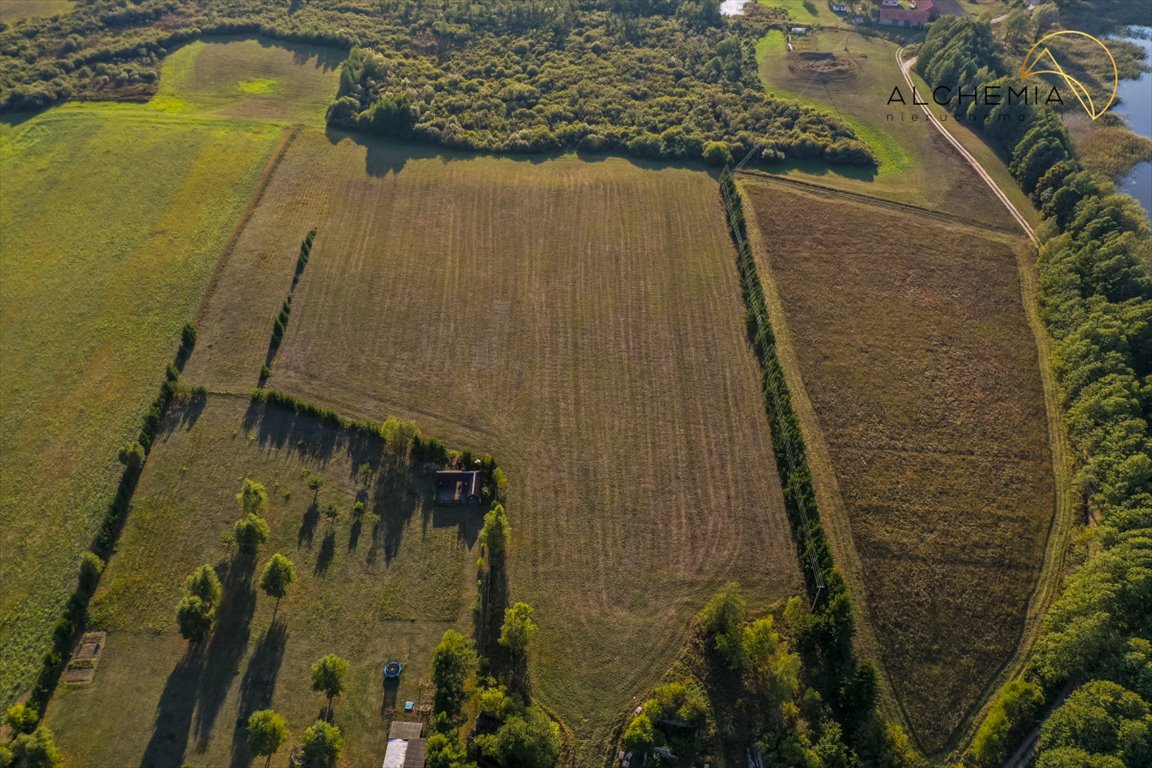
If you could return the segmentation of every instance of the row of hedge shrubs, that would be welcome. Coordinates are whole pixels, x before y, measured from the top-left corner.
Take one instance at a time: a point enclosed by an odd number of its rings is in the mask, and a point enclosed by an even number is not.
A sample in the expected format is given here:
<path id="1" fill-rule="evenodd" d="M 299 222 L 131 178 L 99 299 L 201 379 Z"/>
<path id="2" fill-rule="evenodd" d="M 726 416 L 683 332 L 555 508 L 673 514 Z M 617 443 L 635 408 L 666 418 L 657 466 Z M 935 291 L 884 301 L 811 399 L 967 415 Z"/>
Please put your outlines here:
<path id="1" fill-rule="evenodd" d="M 472 465 L 477 459 L 494 496 L 499 495 L 505 484 L 505 475 L 495 458 L 488 454 L 479 457 L 467 450 L 460 452 L 450 451 L 438 438 L 424 435 L 419 429 L 415 422 L 391 417 L 380 423 L 365 419 L 349 419 L 333 409 L 311 403 L 284 392 L 272 388 L 258 387 L 251 392 L 252 401 L 267 405 L 281 407 L 299 415 L 308 417 L 334 426 L 381 439 L 391 446 L 407 453 L 413 462 L 424 462 L 445 465 L 453 455 L 460 456 L 466 465 Z"/>
<path id="2" fill-rule="evenodd" d="M 290 316 L 294 294 L 300 280 L 307 265 L 311 250 L 317 231 L 313 229 L 307 233 L 300 247 L 289 292 L 284 301 L 274 323 L 265 362 L 261 370 L 260 385 L 262 386 L 271 374 L 271 368 L 283 339 Z"/>

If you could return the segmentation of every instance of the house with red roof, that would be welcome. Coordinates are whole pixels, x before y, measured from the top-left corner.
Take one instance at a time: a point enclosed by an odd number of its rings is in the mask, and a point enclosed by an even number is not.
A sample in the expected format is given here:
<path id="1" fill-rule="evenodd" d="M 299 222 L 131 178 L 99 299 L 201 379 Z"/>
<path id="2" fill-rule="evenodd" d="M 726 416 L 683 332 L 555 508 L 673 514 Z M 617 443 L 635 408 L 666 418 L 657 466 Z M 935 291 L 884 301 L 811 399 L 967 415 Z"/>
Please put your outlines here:
<path id="1" fill-rule="evenodd" d="M 924 27 L 931 21 L 938 17 L 939 13 L 934 6 L 933 0 L 918 0 L 918 2 L 911 2 L 908 8 L 900 7 L 882 7 L 879 12 L 879 23 L 883 25 L 903 27 Z"/>

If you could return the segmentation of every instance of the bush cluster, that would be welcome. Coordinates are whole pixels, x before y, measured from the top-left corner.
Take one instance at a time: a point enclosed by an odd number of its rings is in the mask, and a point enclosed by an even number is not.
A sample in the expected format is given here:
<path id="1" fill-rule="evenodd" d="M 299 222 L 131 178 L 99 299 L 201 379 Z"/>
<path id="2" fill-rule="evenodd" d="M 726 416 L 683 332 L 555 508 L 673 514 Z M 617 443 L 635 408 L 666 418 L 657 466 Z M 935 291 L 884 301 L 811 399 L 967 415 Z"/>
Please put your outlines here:
<path id="1" fill-rule="evenodd" d="M 835 118 L 792 103 L 766 98 L 756 77 L 753 41 L 724 26 L 702 26 L 675 14 L 621 15 L 608 11 L 578 13 L 562 40 L 550 29 L 517 34 L 503 33 L 472 34 L 432 57 L 354 48 L 343 66 L 337 100 L 329 107 L 330 124 L 471 150 L 530 153 L 560 150 L 609 151 L 656 159 L 704 161 L 717 165 L 755 149 L 760 160 L 810 160 L 845 165 L 873 165 L 876 159 L 847 126 Z"/>

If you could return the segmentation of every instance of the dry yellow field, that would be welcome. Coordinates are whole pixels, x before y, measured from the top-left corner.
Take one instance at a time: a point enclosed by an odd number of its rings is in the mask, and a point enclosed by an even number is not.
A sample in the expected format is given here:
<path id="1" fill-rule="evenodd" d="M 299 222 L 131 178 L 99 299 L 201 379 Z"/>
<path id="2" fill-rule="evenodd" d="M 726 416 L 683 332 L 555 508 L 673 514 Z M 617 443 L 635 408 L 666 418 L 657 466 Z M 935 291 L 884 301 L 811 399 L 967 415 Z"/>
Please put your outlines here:
<path id="1" fill-rule="evenodd" d="M 1035 338 L 1023 306 L 1017 260 L 1011 240 L 919 213 L 747 177 L 743 183 L 759 231 L 758 259 L 785 316 L 772 320 L 785 336 L 816 421 L 807 430 L 821 502 L 834 550 L 854 582 L 889 682 L 920 742 L 930 753 L 942 750 L 1017 650 L 1041 569 L 1056 502 L 1044 393 Z"/>

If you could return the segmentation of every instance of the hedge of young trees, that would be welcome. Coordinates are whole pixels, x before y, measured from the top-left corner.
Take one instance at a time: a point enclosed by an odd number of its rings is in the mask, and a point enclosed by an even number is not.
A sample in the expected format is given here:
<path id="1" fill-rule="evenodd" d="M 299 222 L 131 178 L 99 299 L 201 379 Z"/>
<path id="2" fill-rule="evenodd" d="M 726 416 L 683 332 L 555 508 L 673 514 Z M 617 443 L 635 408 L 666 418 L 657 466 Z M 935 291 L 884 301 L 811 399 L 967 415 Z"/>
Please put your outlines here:
<path id="1" fill-rule="evenodd" d="M 1042 733 L 1040 765 L 1049 768 L 1086 765 L 1132 766 L 1148 764 L 1147 704 L 1152 701 L 1152 502 L 1152 280 L 1152 238 L 1145 213 L 1130 197 L 1116 193 L 1111 181 L 1082 170 L 1060 121 L 1043 105 L 986 108 L 977 104 L 967 110 L 990 139 L 1001 144 L 1012 158 L 1011 171 L 1045 216 L 1038 259 L 1042 317 L 1055 344 L 1054 365 L 1061 388 L 1065 423 L 1079 462 L 1076 480 L 1088 514 L 1098 521 L 1090 559 L 1068 579 L 1064 592 L 1049 611 L 1023 678 L 1005 686 L 972 743 L 971 762 L 981 766 L 998 765 L 1043 713 L 1045 703 L 1069 686 L 1076 690 L 1048 720 Z M 920 69 L 927 79 L 961 78 L 970 84 L 1001 81 L 1006 66 L 986 24 L 949 18 L 932 25 L 920 54 Z M 1135 713 L 1122 728 L 1131 740 L 1118 746 L 1103 737 L 1120 711 Z M 1094 731 L 1057 725 L 1090 715 L 1096 718 Z"/>
<path id="2" fill-rule="evenodd" d="M 875 157 L 844 122 L 810 108 L 766 97 L 756 75 L 753 30 L 724 21 L 711 0 L 338 0 L 285 3 L 268 0 L 203 0 L 195 4 L 166 0 L 93 0 L 64 15 L 0 25 L 0 111 L 30 110 L 76 98 L 147 98 L 158 85 L 160 60 L 174 47 L 207 34 L 258 34 L 287 41 L 314 43 L 352 51 L 328 116 L 331 124 L 455 147 L 490 151 L 539 152 L 562 148 L 621 152 L 643 157 L 702 160 L 722 163 L 725 156 L 758 149 L 761 160 L 812 160 L 845 165 L 875 165 Z"/>

